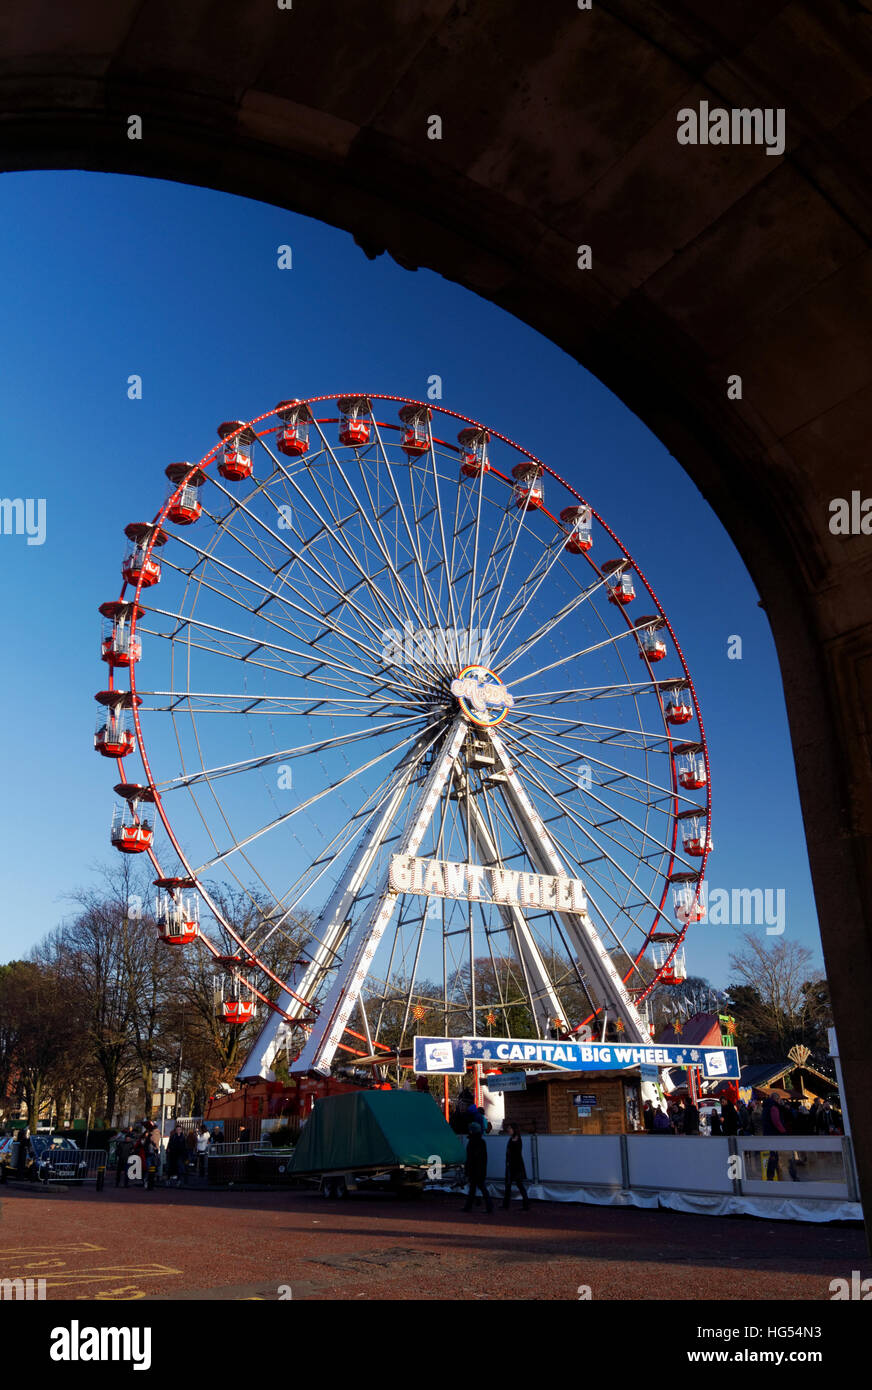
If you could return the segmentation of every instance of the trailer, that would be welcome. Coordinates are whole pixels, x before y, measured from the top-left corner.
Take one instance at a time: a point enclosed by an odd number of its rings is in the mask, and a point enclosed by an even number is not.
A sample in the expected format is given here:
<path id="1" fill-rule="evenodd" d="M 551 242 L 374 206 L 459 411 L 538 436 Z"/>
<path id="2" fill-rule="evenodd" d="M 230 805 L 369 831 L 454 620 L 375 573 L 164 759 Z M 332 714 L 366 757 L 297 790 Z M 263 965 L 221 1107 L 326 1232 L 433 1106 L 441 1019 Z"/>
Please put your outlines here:
<path id="1" fill-rule="evenodd" d="M 426 1182 L 440 1180 L 448 1170 L 465 1163 L 465 1147 L 446 1122 L 436 1101 L 430 1095 L 420 1092 L 373 1089 L 324 1098 L 316 1102 L 312 1114 L 303 1127 L 289 1169 L 290 1176 L 317 1181 L 324 1196 L 341 1197 L 365 1187 L 422 1192 Z"/>

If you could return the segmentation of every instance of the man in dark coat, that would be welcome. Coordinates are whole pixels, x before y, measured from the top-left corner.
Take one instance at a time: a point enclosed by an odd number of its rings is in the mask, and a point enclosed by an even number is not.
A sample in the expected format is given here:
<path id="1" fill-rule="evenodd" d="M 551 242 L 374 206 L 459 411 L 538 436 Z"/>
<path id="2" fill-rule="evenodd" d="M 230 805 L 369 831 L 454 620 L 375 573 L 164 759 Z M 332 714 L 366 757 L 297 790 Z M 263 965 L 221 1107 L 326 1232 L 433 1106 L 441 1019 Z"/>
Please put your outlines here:
<path id="1" fill-rule="evenodd" d="M 518 1126 L 513 1123 L 510 1127 L 510 1135 L 506 1148 L 506 1162 L 505 1185 L 502 1208 L 507 1209 L 510 1205 L 512 1185 L 516 1185 L 521 1193 L 522 1201 L 522 1208 L 525 1212 L 531 1208 L 525 1186 L 526 1173 L 523 1156 L 523 1142 Z"/>
<path id="2" fill-rule="evenodd" d="M 684 1099 L 683 1132 L 686 1135 L 699 1135 L 699 1126 L 700 1120 L 698 1108 L 688 1094 Z"/>
<path id="3" fill-rule="evenodd" d="M 487 1166 L 487 1146 L 481 1132 L 481 1125 L 474 1122 L 469 1124 L 469 1134 L 466 1157 L 466 1173 L 469 1185 L 466 1203 L 462 1211 L 471 1211 L 477 1190 L 481 1192 L 485 1200 L 486 1213 L 493 1213 L 493 1204 L 486 1184 Z"/>
<path id="4" fill-rule="evenodd" d="M 122 1177 L 125 1188 L 129 1187 L 128 1160 L 133 1151 L 134 1145 L 134 1138 L 132 1129 L 128 1128 L 116 1144 L 115 1156 L 116 1160 L 116 1175 L 115 1186 L 119 1187 Z"/>
<path id="5" fill-rule="evenodd" d="M 187 1177 L 187 1167 L 186 1163 L 187 1155 L 186 1137 L 181 1126 L 178 1122 L 170 1135 L 167 1146 L 167 1164 L 168 1182 L 177 1184 L 180 1176 Z"/>
<path id="6" fill-rule="evenodd" d="M 723 1134 L 729 1136 L 737 1136 L 738 1130 L 739 1116 L 735 1105 L 732 1099 L 728 1098 L 722 1102 L 722 1124 Z"/>
<path id="7" fill-rule="evenodd" d="M 768 1095 L 764 1101 L 762 1130 L 764 1135 L 776 1137 L 786 1135 L 787 1131 L 783 1121 L 777 1098 L 773 1095 Z M 780 1178 L 780 1152 L 774 1149 L 769 1152 L 766 1171 L 766 1181 L 772 1181 Z"/>

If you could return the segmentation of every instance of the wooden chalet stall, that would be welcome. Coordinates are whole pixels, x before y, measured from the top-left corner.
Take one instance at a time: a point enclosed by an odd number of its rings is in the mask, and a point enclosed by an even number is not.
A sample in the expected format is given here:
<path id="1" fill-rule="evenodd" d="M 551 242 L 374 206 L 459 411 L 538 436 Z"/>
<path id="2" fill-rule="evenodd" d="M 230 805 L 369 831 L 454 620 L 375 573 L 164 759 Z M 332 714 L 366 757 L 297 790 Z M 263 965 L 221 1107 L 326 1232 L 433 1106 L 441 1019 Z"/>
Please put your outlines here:
<path id="1" fill-rule="evenodd" d="M 578 1072 L 554 1071 L 527 1074 L 527 1091 L 505 1091 L 505 1124 L 516 1123 L 523 1133 L 594 1135 L 615 1135 L 643 1130 L 640 1077 L 637 1070 Z"/>

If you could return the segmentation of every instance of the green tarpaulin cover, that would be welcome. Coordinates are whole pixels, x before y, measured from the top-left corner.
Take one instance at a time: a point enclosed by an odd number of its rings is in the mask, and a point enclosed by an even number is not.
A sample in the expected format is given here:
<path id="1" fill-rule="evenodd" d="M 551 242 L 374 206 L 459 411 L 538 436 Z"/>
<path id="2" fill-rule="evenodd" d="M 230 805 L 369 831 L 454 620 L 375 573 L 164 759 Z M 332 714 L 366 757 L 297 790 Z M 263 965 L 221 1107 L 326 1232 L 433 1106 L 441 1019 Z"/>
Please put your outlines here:
<path id="1" fill-rule="evenodd" d="M 426 1166 L 437 1154 L 445 1165 L 465 1162 L 465 1150 L 457 1135 L 450 1129 L 433 1097 L 420 1092 L 374 1090 L 342 1094 L 316 1101 L 312 1114 L 302 1129 L 290 1166 L 290 1172 L 303 1173 L 399 1165 Z"/>

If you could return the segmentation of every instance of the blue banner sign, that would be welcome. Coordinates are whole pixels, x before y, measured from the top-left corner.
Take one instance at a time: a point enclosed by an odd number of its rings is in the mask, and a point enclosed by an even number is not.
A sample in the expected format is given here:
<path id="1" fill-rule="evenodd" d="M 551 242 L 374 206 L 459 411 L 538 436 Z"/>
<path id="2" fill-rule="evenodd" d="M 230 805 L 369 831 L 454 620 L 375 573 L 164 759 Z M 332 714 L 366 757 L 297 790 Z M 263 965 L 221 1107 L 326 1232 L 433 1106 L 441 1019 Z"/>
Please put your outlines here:
<path id="1" fill-rule="evenodd" d="M 421 1074 L 464 1074 L 468 1065 L 477 1062 L 521 1064 L 525 1066 L 550 1066 L 572 1071 L 613 1070 L 634 1066 L 677 1067 L 698 1067 L 707 1079 L 739 1079 L 740 1072 L 737 1048 L 730 1047 L 654 1044 L 573 1042 L 478 1037 L 454 1038 L 414 1037 L 414 1072 Z"/>

